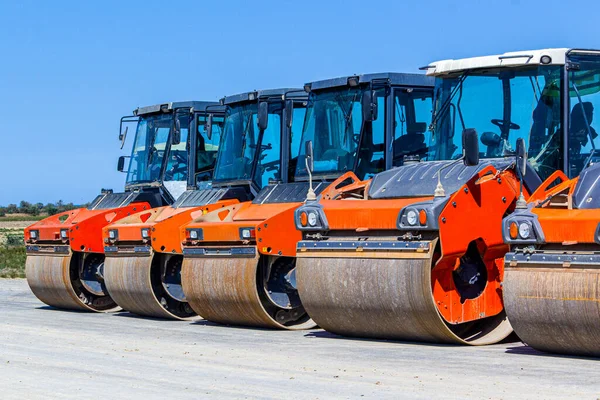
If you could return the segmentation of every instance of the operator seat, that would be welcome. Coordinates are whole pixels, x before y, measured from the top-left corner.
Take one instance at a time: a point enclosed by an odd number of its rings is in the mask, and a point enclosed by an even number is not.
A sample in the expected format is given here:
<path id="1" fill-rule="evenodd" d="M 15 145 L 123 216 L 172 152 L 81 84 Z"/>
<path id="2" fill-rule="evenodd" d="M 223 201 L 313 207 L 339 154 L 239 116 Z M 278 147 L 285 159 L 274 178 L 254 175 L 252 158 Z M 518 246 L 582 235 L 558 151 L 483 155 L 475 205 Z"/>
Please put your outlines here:
<path id="1" fill-rule="evenodd" d="M 577 170 L 580 170 L 584 161 L 585 157 L 581 157 L 581 150 L 588 144 L 589 138 L 587 123 L 590 123 L 590 129 L 593 141 L 599 135 L 591 125 L 593 120 L 593 114 L 594 108 L 591 102 L 576 103 L 571 112 L 569 132 L 569 150 L 570 162 L 572 166 L 576 166 Z"/>
<path id="2" fill-rule="evenodd" d="M 427 129 L 427 123 L 409 123 L 407 126 L 407 132 L 393 141 L 393 166 L 401 165 L 404 155 L 421 155 L 426 152 L 427 148 L 425 141 L 425 132 Z"/>

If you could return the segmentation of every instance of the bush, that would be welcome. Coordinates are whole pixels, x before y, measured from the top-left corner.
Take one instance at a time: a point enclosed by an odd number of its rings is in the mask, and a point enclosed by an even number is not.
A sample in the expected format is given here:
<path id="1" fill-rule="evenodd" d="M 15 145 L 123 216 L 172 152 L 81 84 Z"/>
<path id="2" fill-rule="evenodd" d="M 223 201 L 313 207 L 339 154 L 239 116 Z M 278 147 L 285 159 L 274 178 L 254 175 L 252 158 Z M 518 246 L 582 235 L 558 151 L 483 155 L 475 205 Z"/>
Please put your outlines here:
<path id="1" fill-rule="evenodd" d="M 24 235 L 22 234 L 8 234 L 6 237 L 6 245 L 9 246 L 24 246 Z"/>
<path id="2" fill-rule="evenodd" d="M 0 247 L 0 278 L 25 278 L 25 265 L 26 255 L 25 248 L 21 246 L 16 247 Z"/>

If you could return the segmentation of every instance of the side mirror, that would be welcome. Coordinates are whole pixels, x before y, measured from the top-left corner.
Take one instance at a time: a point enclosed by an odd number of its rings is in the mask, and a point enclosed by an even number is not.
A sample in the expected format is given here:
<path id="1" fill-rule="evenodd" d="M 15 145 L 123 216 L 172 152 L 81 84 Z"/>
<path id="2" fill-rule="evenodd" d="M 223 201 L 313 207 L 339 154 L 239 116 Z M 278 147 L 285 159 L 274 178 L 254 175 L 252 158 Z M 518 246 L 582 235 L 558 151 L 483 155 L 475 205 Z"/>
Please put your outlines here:
<path id="1" fill-rule="evenodd" d="M 294 104 L 292 100 L 286 100 L 285 103 L 285 114 L 286 126 L 291 129 L 293 122 L 293 116 Z"/>
<path id="2" fill-rule="evenodd" d="M 475 129 L 464 129 L 462 136 L 463 154 L 464 166 L 474 166 L 478 165 L 479 161 L 479 142 L 477 133 Z"/>
<path id="3" fill-rule="evenodd" d="M 124 172 L 125 164 L 125 156 L 120 156 L 118 160 L 117 171 L 120 172 Z"/>
<path id="4" fill-rule="evenodd" d="M 525 145 L 525 142 L 523 138 L 518 138 L 516 144 L 516 168 L 518 174 L 521 178 L 525 176 L 526 171 L 527 157 L 527 153 Z"/>
<path id="5" fill-rule="evenodd" d="M 267 129 L 268 123 L 268 103 L 265 101 L 261 101 L 258 105 L 258 126 L 259 130 L 263 131 Z"/>
<path id="6" fill-rule="evenodd" d="M 172 145 L 176 145 L 180 143 L 181 141 L 181 124 L 179 119 L 176 114 L 175 116 L 175 120 L 173 132 L 172 137 Z"/>
<path id="7" fill-rule="evenodd" d="M 372 90 L 366 90 L 363 94 L 361 101 L 363 121 L 374 121 L 377 117 L 377 103 L 375 97 L 375 92 Z"/>
<path id="8" fill-rule="evenodd" d="M 205 128 L 206 134 L 208 139 L 211 140 L 212 136 L 213 120 L 213 114 L 208 114 L 207 118 L 206 119 Z"/>
<path id="9" fill-rule="evenodd" d="M 121 143 L 120 149 L 123 149 L 126 139 L 128 131 L 128 126 L 126 126 L 124 132 L 120 132 L 119 137 L 119 139 Z"/>
<path id="10" fill-rule="evenodd" d="M 306 142 L 305 155 L 306 153 L 306 165 L 309 173 L 312 174 L 312 173 L 314 169 L 313 146 L 312 140 L 311 142 L 310 140 Z"/>

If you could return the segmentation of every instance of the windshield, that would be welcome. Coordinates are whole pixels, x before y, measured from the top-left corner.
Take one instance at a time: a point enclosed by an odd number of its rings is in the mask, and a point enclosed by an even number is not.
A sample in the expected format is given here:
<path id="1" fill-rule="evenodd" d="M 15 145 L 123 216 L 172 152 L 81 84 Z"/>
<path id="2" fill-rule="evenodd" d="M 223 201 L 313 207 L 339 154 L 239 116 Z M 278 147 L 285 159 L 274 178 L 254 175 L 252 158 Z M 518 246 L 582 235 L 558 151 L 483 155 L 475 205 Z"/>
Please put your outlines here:
<path id="1" fill-rule="evenodd" d="M 339 175 L 354 168 L 358 144 L 360 136 L 362 123 L 362 111 L 361 102 L 362 94 L 367 88 L 351 87 L 310 93 L 299 151 L 300 156 L 296 168 L 296 178 L 307 175 L 305 160 L 305 149 L 307 141 L 312 141 L 314 160 L 313 175 Z"/>
<path id="2" fill-rule="evenodd" d="M 221 141 L 216 164 L 214 180 L 221 182 L 226 181 L 251 180 L 260 187 L 266 185 L 270 179 L 280 179 L 281 139 L 281 105 L 269 104 L 268 117 L 268 126 L 261 137 L 258 125 L 258 107 L 257 103 L 230 106 L 226 114 Z M 253 165 L 257 163 L 253 177 Z"/>
<path id="3" fill-rule="evenodd" d="M 499 69 L 480 72 L 470 72 L 454 78 L 437 78 L 436 83 L 436 100 L 433 127 L 433 132 L 428 141 L 425 158 L 429 160 L 441 160 L 456 159 L 462 156 L 462 133 L 464 129 L 475 128 L 480 137 L 480 158 L 502 157 L 515 150 L 517 138 L 523 138 L 528 148 L 529 161 L 543 180 L 563 165 L 563 159 L 561 131 L 561 66 L 537 66 L 518 69 Z"/>
<path id="4" fill-rule="evenodd" d="M 150 115 L 140 117 L 137 127 L 135 139 L 131 156 L 126 180 L 127 184 L 146 183 L 160 180 L 165 152 L 168 151 L 167 144 L 173 123 L 173 114 L 169 113 L 167 114 Z M 172 175 L 175 176 L 176 162 L 174 161 L 172 165 Z M 179 171 L 179 175 L 186 175 L 186 167 Z M 177 157 L 181 154 L 177 150 L 172 156 Z M 183 151 L 186 155 L 185 148 L 185 141 L 183 141 Z M 186 124 L 182 123 L 182 131 Z M 187 162 L 187 156 L 184 156 L 185 161 Z"/>

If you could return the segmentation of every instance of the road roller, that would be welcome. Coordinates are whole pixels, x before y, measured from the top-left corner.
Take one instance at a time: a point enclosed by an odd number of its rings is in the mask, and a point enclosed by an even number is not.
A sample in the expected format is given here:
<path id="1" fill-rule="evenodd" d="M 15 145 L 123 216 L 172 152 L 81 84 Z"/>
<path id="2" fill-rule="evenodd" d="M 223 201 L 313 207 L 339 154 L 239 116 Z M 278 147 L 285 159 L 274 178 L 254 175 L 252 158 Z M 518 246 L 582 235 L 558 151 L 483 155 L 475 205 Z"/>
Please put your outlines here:
<path id="1" fill-rule="evenodd" d="M 283 88 L 248 92 L 220 99 L 221 115 L 216 116 L 214 107 L 209 109 L 205 125 L 198 121 L 197 126 L 206 126 L 205 132 L 198 132 L 198 140 L 202 142 L 201 147 L 211 142 L 216 156 L 207 163 L 201 153 L 194 170 L 189 171 L 187 191 L 172 205 L 141 211 L 106 226 L 103 231 L 106 257 L 104 269 L 104 282 L 111 297 L 124 310 L 144 316 L 174 319 L 188 319 L 197 316 L 186 300 L 181 284 L 181 268 L 183 259 L 179 227 L 198 216 L 215 212 L 219 213 L 242 202 L 255 198 L 261 188 L 271 182 L 287 183 L 291 175 L 289 165 L 293 140 L 298 141 L 308 96 L 303 89 Z M 215 171 L 211 181 L 206 181 L 204 171 L 208 168 Z"/>
<path id="2" fill-rule="evenodd" d="M 564 74 L 564 86 L 568 88 L 569 103 L 565 105 L 569 114 L 562 133 L 569 141 L 567 156 L 571 176 L 576 176 L 582 167 L 581 175 L 556 186 L 554 195 L 541 201 L 532 202 L 503 220 L 503 235 L 510 248 L 504 259 L 505 276 L 503 290 L 506 313 L 513 328 L 523 342 L 538 350 L 562 354 L 600 357 L 600 167 L 597 163 L 600 155 L 596 150 L 600 145 L 592 113 L 600 108 L 600 51 L 584 50 L 566 51 L 568 65 Z"/>
<path id="3" fill-rule="evenodd" d="M 293 175 L 288 182 L 271 182 L 252 201 L 235 204 L 198 216 L 179 230 L 183 246 L 182 286 L 190 307 L 205 319 L 218 323 L 280 329 L 303 329 L 315 326 L 300 303 L 295 282 L 295 245 L 298 234 L 294 227 L 294 210 L 304 203 L 305 198 L 333 197 L 343 189 L 360 185 L 368 177 L 420 155 L 423 149 L 416 143 L 409 144 L 397 143 L 391 138 L 402 133 L 411 137 L 424 138 L 431 118 L 433 79 L 419 74 L 379 73 L 337 78 L 305 84 L 309 97 L 301 135 L 292 140 L 292 156 L 288 169 Z M 261 237 L 264 233 L 275 239 L 276 245 L 268 244 Z M 286 247 L 278 246 L 285 241 Z"/>
<path id="4" fill-rule="evenodd" d="M 124 192 L 115 193 L 111 190 L 105 190 L 86 207 L 54 215 L 37 222 L 25 229 L 26 253 L 26 273 L 28 284 L 35 295 L 43 302 L 50 306 L 67 309 L 102 312 L 118 310 L 118 306 L 108 294 L 104 279 L 104 242 L 102 236 L 102 227 L 138 212 L 149 212 L 152 208 L 171 204 L 183 193 L 188 170 L 189 134 L 190 124 L 196 112 L 216 103 L 196 101 L 160 104 L 136 109 L 132 115 L 121 118 L 119 137 L 122 149 L 125 143 L 129 125 L 136 124 L 135 137 L 127 171 L 125 171 L 126 157 L 119 157 L 118 170 L 127 174 Z"/>
<path id="5" fill-rule="evenodd" d="M 424 68 L 436 79 L 434 114 L 422 158 L 376 175 L 351 199 L 345 198 L 309 203 L 295 211 L 296 225 L 303 237 L 297 244 L 296 284 L 301 302 L 311 318 L 324 329 L 341 335 L 427 342 L 479 345 L 495 343 L 507 337 L 512 331 L 503 303 L 504 256 L 508 250 L 502 234 L 503 219 L 529 200 L 546 199 L 555 187 L 541 182 L 549 178 L 558 185 L 567 174 L 576 175 L 584 163 L 571 155 L 579 133 L 569 133 L 569 128 L 578 124 L 568 112 L 568 105 L 578 101 L 576 88 L 567 88 L 573 57 L 579 52 L 566 49 L 547 49 L 455 60 L 437 61 Z M 463 164 L 458 159 L 464 158 L 462 139 L 478 136 L 478 163 Z M 596 92 L 583 84 L 589 79 L 581 77 L 580 94 Z M 526 160 L 518 169 L 518 159 Z"/>

